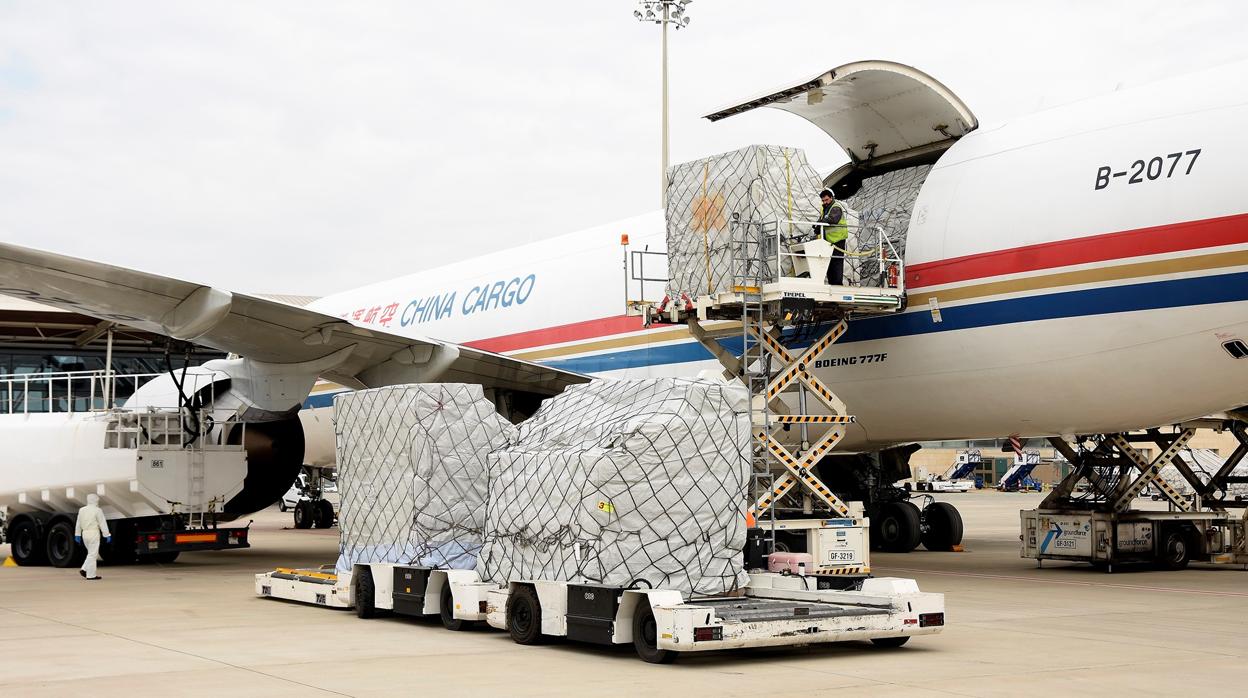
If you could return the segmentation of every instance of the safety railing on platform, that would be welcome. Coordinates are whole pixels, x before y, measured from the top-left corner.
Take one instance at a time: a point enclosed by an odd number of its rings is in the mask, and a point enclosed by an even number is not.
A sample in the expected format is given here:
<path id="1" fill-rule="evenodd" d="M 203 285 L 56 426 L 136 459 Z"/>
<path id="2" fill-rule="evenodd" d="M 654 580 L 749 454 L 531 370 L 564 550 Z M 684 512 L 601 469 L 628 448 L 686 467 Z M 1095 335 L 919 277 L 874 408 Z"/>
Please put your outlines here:
<path id="1" fill-rule="evenodd" d="M 838 252 L 826 241 L 824 231 L 832 225 L 809 220 L 787 219 L 775 227 L 775 240 L 772 248 L 775 252 L 776 267 L 782 276 L 800 276 L 812 273 L 812 267 L 821 265 L 823 259 L 843 258 L 848 276 L 843 277 L 841 286 L 896 289 L 904 292 L 904 259 L 882 225 L 846 224 L 849 234 L 844 252 Z M 859 244 L 873 240 L 874 244 L 866 248 L 848 249 L 851 240 Z"/>
<path id="2" fill-rule="evenodd" d="M 110 410 L 121 406 L 142 385 L 163 373 L 120 374 L 103 370 L 10 374 L 0 374 L 0 414 L 69 413 Z M 188 383 L 186 393 L 192 394 L 211 384 L 210 376 L 188 373 L 185 378 Z M 178 409 L 177 404 L 157 406 L 163 408 Z"/>

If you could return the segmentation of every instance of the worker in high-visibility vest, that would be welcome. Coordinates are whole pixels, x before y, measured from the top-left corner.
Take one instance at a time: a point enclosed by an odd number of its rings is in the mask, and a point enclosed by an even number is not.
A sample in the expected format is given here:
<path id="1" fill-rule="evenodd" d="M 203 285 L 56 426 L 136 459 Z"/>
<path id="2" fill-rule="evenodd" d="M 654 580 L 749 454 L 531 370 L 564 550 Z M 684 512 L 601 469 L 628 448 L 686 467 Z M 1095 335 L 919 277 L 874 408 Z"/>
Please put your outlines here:
<path id="1" fill-rule="evenodd" d="M 822 234 L 823 239 L 833 245 L 833 255 L 828 268 L 826 282 L 830 285 L 844 285 L 844 265 L 847 247 L 848 229 L 848 221 L 842 206 L 837 203 L 831 190 L 825 189 L 820 192 L 822 207 L 816 230 Z"/>

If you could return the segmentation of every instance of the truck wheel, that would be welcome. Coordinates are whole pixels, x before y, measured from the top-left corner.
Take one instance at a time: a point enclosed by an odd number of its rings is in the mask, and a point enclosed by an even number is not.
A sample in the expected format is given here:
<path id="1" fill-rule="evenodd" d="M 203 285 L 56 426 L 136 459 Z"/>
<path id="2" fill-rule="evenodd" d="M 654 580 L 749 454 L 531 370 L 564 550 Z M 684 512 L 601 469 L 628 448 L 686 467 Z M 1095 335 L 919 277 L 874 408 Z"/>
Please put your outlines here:
<path id="1" fill-rule="evenodd" d="M 441 624 L 447 629 L 453 631 L 470 630 L 477 624 L 473 621 L 454 618 L 454 607 L 453 594 L 450 585 L 449 579 L 443 583 L 440 593 L 439 606 Z"/>
<path id="2" fill-rule="evenodd" d="M 675 659 L 675 651 L 657 649 L 657 625 L 649 599 L 639 599 L 632 625 L 634 646 L 640 658 L 649 663 L 667 663 Z"/>
<path id="3" fill-rule="evenodd" d="M 279 500 L 278 503 L 279 510 L 283 513 L 287 512 L 289 509 L 284 500 Z"/>
<path id="4" fill-rule="evenodd" d="M 322 499 L 315 501 L 313 521 L 316 528 L 329 528 L 333 526 L 334 522 L 334 509 L 332 503 L 327 500 Z"/>
<path id="5" fill-rule="evenodd" d="M 62 519 L 51 526 L 48 531 L 46 541 L 46 557 L 51 565 L 58 568 L 68 568 L 82 566 L 86 553 L 85 547 L 78 545 L 74 540 L 74 525 L 67 520 Z"/>
<path id="6" fill-rule="evenodd" d="M 956 545 L 961 543 L 963 535 L 963 523 L 960 514 L 954 506 L 945 502 L 936 502 L 931 504 L 923 510 L 922 514 L 928 529 L 922 533 L 922 543 L 929 551 L 949 551 Z"/>
<path id="7" fill-rule="evenodd" d="M 354 605 L 357 617 L 364 619 L 372 618 L 377 615 L 375 603 L 375 585 L 370 567 L 362 567 L 355 577 Z"/>
<path id="8" fill-rule="evenodd" d="M 9 527 L 8 537 L 11 547 L 11 553 L 14 560 L 19 566 L 39 566 L 47 563 L 45 542 L 35 521 L 24 516 Z"/>
<path id="9" fill-rule="evenodd" d="M 180 554 L 180 551 L 168 551 L 145 556 L 152 562 L 162 564 L 170 564 L 176 561 Z"/>
<path id="10" fill-rule="evenodd" d="M 884 504 L 878 530 L 881 548 L 887 552 L 910 552 L 920 543 L 920 516 L 918 508 L 907 500 Z"/>
<path id="11" fill-rule="evenodd" d="M 308 529 L 313 525 L 314 511 L 311 500 L 300 500 L 294 508 L 294 525 L 296 529 Z"/>
<path id="12" fill-rule="evenodd" d="M 513 590 L 509 595 L 506 607 L 506 621 L 507 629 L 514 642 L 525 645 L 539 644 L 543 638 L 541 631 L 541 609 L 539 599 L 534 588 L 526 585 L 522 585 Z"/>
<path id="13" fill-rule="evenodd" d="M 911 638 L 907 637 L 892 637 L 888 638 L 875 638 L 871 639 L 871 642 L 878 647 L 887 648 L 895 648 L 903 646 Z"/>
<path id="14" fill-rule="evenodd" d="M 1190 543 L 1182 532 L 1172 532 L 1166 539 L 1162 549 L 1159 561 L 1164 568 L 1170 570 L 1180 570 L 1186 568 L 1190 559 Z"/>

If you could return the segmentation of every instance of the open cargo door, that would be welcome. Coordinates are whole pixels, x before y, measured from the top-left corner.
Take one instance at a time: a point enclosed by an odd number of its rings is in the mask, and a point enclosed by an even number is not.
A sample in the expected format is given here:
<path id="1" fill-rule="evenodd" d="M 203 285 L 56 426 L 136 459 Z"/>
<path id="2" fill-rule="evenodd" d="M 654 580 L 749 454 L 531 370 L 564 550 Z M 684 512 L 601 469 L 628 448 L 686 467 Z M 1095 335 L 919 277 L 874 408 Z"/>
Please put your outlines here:
<path id="1" fill-rule="evenodd" d="M 931 162 L 958 139 L 978 126 L 977 119 L 960 99 L 938 81 L 912 67 L 885 61 L 863 61 L 844 65 L 792 86 L 750 99 L 707 115 L 708 120 L 715 121 L 760 107 L 771 107 L 797 114 L 819 127 L 840 145 L 851 159 L 850 168 L 875 171 L 891 169 L 903 163 Z"/>

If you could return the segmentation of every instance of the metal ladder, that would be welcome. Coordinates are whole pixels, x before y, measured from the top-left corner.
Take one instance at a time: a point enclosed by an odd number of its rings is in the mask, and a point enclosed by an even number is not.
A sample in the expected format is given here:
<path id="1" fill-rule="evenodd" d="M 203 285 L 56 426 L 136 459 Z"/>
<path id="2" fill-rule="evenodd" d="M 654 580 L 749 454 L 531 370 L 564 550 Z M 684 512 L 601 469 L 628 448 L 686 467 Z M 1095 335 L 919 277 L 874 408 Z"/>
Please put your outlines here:
<path id="1" fill-rule="evenodd" d="M 751 526 L 764 514 L 774 523 L 776 503 L 801 484 L 805 494 L 839 517 L 851 516 L 850 508 L 824 485 L 813 471 L 820 460 L 843 438 L 846 426 L 854 421 L 838 398 L 814 376 L 808 367 L 844 333 L 847 326 L 843 319 L 802 352 L 794 353 L 783 345 L 781 328 L 768 323 L 762 291 L 763 280 L 772 272 L 767 268 L 766 241 L 772 238 L 766 225 L 734 218 L 731 229 L 734 248 L 733 291 L 741 298 L 742 354 L 733 358 L 691 318 L 689 323 L 694 336 L 718 358 L 728 374 L 738 377 L 748 389 L 752 432 L 753 502 L 746 517 Z M 777 432 L 797 424 L 802 430 L 802 441 L 796 455 L 776 438 Z M 813 415 L 806 413 L 810 396 L 822 403 L 831 414 Z M 831 425 L 813 445 L 807 437 L 810 424 Z M 794 392 L 798 393 L 798 410 L 791 411 L 780 396 Z M 774 477 L 776 463 L 784 472 L 779 478 Z M 804 501 L 804 509 L 810 508 L 811 501 Z"/>
<path id="2" fill-rule="evenodd" d="M 766 444 L 757 436 L 760 430 L 769 434 L 772 427 L 772 411 L 764 399 L 761 403 L 756 397 L 764 393 L 771 378 L 770 354 L 765 352 L 761 343 L 751 344 L 746 328 L 763 328 L 765 321 L 762 288 L 767 271 L 763 262 L 765 255 L 759 225 L 733 218 L 732 229 L 734 253 L 733 291 L 741 294 L 743 301 L 741 307 L 742 345 L 736 374 L 747 388 L 749 396 L 748 405 L 752 435 L 751 444 L 751 499 L 756 502 L 767 493 L 775 492 L 777 486 Z M 765 510 L 768 517 L 774 546 L 775 524 L 775 510 L 769 507 Z M 747 525 L 754 525 L 759 512 L 756 505 L 747 512 Z"/>

